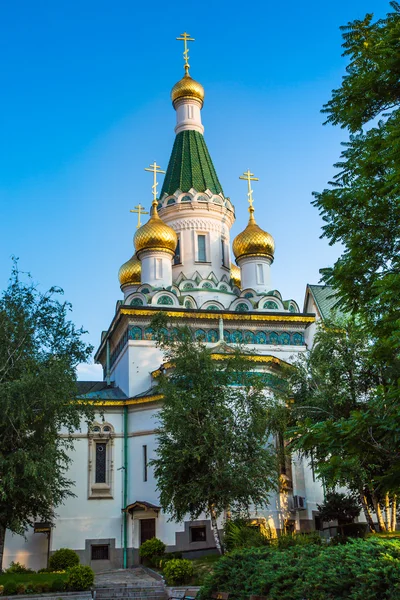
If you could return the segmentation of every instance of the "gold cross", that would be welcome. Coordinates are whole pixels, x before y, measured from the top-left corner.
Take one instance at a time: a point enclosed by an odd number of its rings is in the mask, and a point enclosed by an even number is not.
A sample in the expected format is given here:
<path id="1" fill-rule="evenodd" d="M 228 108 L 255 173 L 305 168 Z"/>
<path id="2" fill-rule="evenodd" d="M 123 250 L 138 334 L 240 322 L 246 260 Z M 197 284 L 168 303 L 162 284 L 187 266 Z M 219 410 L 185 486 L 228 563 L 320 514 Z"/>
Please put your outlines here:
<path id="1" fill-rule="evenodd" d="M 238 177 L 240 178 L 238 179 L 247 180 L 248 184 L 248 201 L 250 205 L 251 209 L 253 206 L 253 201 L 254 203 L 253 195 L 253 191 L 251 187 L 251 181 L 259 181 L 259 179 L 255 177 L 253 173 L 252 174 L 248 168 L 248 171 L 243 173 L 243 175 Z"/>
<path id="2" fill-rule="evenodd" d="M 179 41 L 183 41 L 184 43 L 184 49 L 183 56 L 185 63 L 184 67 L 187 74 L 189 71 L 190 66 L 189 63 L 189 49 L 187 43 L 188 42 L 195 41 L 194 38 L 191 38 L 189 33 L 184 32 L 181 36 L 176 38 Z"/>
<path id="3" fill-rule="evenodd" d="M 156 162 L 152 163 L 149 168 L 148 168 L 143 169 L 146 171 L 153 172 L 153 184 L 152 188 L 153 198 L 153 203 L 157 203 L 157 188 L 158 184 L 157 179 L 157 173 L 164 174 L 165 174 L 165 171 L 161 170 L 160 166 L 158 166 Z"/>
<path id="4" fill-rule="evenodd" d="M 138 215 L 138 223 L 136 227 L 137 229 L 141 227 L 141 215 L 145 215 L 149 214 L 149 212 L 144 210 L 144 207 L 139 204 L 138 205 L 133 208 L 135 209 L 131 209 L 130 212 L 139 214 Z"/>

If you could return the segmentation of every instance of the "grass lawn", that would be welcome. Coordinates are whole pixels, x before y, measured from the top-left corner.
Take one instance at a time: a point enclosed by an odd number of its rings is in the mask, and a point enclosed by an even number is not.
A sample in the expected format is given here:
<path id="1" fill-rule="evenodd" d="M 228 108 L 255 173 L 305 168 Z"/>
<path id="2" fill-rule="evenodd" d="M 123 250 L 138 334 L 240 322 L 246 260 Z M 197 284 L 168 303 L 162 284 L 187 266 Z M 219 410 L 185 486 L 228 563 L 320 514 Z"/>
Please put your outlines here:
<path id="1" fill-rule="evenodd" d="M 4 585 L 6 582 L 13 581 L 16 583 L 23 583 L 25 584 L 29 582 L 38 583 L 42 583 L 46 582 L 51 584 L 54 580 L 60 578 L 66 581 L 67 577 L 66 573 L 63 574 L 59 573 L 42 573 L 38 574 L 0 574 L 0 585 Z"/>

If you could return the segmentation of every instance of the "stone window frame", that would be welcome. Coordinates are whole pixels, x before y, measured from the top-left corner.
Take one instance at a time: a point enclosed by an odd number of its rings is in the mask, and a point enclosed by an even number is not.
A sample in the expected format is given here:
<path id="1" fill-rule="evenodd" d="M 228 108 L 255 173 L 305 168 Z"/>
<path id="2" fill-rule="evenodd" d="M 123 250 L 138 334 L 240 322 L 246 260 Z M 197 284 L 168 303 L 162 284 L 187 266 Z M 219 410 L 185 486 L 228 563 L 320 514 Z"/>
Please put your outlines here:
<path id="1" fill-rule="evenodd" d="M 115 433 L 114 428 L 111 423 L 107 422 L 102 423 L 94 422 L 91 427 L 88 433 L 88 499 L 112 499 L 114 487 L 114 439 Z M 106 444 L 106 483 L 96 483 L 96 443 L 102 442 Z"/>

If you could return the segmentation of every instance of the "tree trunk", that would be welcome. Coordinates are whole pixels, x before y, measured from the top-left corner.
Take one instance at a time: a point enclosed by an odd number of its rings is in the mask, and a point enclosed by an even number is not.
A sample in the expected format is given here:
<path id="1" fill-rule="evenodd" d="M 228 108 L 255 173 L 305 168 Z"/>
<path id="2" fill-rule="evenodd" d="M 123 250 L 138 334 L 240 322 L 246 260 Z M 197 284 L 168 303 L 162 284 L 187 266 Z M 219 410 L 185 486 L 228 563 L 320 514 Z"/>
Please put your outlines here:
<path id="1" fill-rule="evenodd" d="M 370 530 L 370 532 L 376 532 L 375 526 L 370 510 L 368 506 L 367 500 L 363 492 L 361 490 L 360 495 L 360 499 L 364 513 L 366 520 Z"/>
<path id="2" fill-rule="evenodd" d="M 390 504 L 389 494 L 388 491 L 385 495 L 385 524 L 387 531 L 391 531 L 391 523 Z"/>
<path id="3" fill-rule="evenodd" d="M 218 528 L 217 521 L 216 513 L 214 508 L 211 504 L 209 506 L 209 510 L 214 538 L 216 547 L 220 554 L 224 554 L 222 546 Z"/>
<path id="4" fill-rule="evenodd" d="M 386 529 L 382 513 L 380 504 L 377 500 L 375 495 L 373 493 L 372 496 L 372 500 L 377 518 L 378 522 L 379 529 L 381 532 L 386 531 Z"/>
<path id="5" fill-rule="evenodd" d="M 392 499 L 392 504 L 391 523 L 391 531 L 396 531 L 397 517 L 397 495 L 395 494 Z"/>
<path id="6" fill-rule="evenodd" d="M 4 553 L 5 539 L 6 529 L 1 523 L 0 526 L 0 573 L 2 572 L 3 568 L 3 557 Z"/>

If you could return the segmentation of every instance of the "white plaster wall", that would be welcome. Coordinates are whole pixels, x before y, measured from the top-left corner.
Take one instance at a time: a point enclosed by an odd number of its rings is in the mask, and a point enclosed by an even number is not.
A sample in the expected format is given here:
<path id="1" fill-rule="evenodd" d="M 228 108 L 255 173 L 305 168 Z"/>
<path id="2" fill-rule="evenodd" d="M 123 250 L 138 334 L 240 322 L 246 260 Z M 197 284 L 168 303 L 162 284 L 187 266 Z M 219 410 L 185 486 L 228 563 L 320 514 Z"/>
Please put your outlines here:
<path id="1" fill-rule="evenodd" d="M 117 386 L 127 395 L 129 395 L 129 346 L 125 346 L 125 347 L 116 360 L 112 367 L 111 372 L 111 381 L 114 381 Z"/>
<path id="2" fill-rule="evenodd" d="M 205 131 L 201 121 L 201 104 L 193 100 L 186 99 L 175 105 L 177 123 L 175 129 L 175 133 L 177 134 L 185 130 L 194 130 L 202 133 Z"/>
<path id="3" fill-rule="evenodd" d="M 168 287 L 172 285 L 172 267 L 171 263 L 172 259 L 172 255 L 168 252 L 152 251 L 144 251 L 139 254 L 141 262 L 141 284 L 148 284 L 154 287 L 159 288 Z"/>
<path id="4" fill-rule="evenodd" d="M 128 341 L 129 363 L 129 390 L 128 395 L 131 397 L 146 391 L 151 387 L 152 381 L 150 373 L 161 365 L 163 361 L 163 355 L 161 350 L 155 346 L 155 342 L 143 340 L 141 341 L 135 340 Z"/>
<path id="5" fill-rule="evenodd" d="M 26 539 L 22 536 L 14 535 L 9 531 L 6 532 L 5 547 L 3 562 L 3 569 L 7 569 L 11 561 L 18 562 L 34 570 L 46 567 L 47 561 L 48 538 L 45 534 L 34 533 L 33 529 L 29 529 L 26 535 Z"/>

